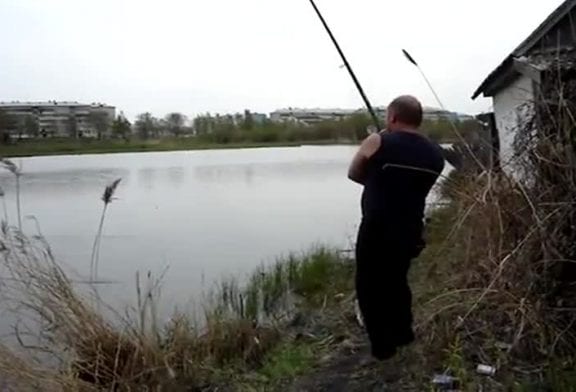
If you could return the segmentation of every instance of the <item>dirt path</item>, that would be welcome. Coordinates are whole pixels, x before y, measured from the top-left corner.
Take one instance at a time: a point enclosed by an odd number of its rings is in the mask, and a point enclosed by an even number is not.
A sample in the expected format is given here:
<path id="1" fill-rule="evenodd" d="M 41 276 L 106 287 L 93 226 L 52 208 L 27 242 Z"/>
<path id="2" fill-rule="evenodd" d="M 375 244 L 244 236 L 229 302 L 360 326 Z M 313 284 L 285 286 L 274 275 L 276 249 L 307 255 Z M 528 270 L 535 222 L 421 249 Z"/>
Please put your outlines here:
<path id="1" fill-rule="evenodd" d="M 359 339 L 343 345 L 339 350 L 328 356 L 310 373 L 296 380 L 287 390 L 291 392 L 370 392 L 382 392 L 387 391 L 410 390 L 401 385 L 402 360 L 398 358 L 382 363 L 372 360 L 366 343 Z"/>

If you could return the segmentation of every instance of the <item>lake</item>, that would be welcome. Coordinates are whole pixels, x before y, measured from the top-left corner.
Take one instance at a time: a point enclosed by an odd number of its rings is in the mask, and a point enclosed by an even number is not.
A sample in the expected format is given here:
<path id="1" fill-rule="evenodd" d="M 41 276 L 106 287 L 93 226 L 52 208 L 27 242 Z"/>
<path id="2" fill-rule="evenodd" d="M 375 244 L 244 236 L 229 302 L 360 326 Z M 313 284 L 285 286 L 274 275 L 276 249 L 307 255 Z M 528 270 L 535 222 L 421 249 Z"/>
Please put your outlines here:
<path id="1" fill-rule="evenodd" d="M 224 277 L 245 277 L 260 264 L 273 262 L 280 256 L 308 249 L 316 244 L 325 244 L 341 249 L 351 249 L 360 215 L 359 202 L 361 187 L 346 179 L 347 167 L 357 147 L 352 146 L 305 146 L 292 148 L 273 148 L 46 157 L 14 159 L 22 168 L 21 190 L 22 216 L 34 216 L 58 260 L 74 273 L 74 278 L 80 281 L 88 279 L 92 246 L 103 204 L 100 199 L 105 186 L 118 178 L 122 179 L 106 217 L 100 255 L 99 279 L 107 282 L 101 290 L 105 300 L 118 308 L 135 302 L 135 271 L 159 276 L 166 270 L 162 287 L 162 300 L 170 311 L 176 306 L 187 308 Z M 16 223 L 14 180 L 10 173 L 1 173 L 0 183 L 5 190 L 10 222 Z M 38 232 L 34 219 L 23 218 L 23 228 L 28 235 Z"/>

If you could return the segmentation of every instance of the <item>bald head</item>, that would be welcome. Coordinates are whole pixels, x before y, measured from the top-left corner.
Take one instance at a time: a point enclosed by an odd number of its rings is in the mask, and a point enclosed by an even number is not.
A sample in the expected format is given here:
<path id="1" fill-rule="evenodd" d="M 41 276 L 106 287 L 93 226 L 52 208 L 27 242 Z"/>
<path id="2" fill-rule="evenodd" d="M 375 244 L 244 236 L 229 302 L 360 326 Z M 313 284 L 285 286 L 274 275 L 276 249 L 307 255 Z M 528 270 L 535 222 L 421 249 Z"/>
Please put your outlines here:
<path id="1" fill-rule="evenodd" d="M 421 103 L 415 97 L 408 95 L 403 95 L 393 100 L 388 107 L 388 126 L 392 131 L 395 128 L 409 127 L 414 128 L 419 128 L 423 120 L 423 111 Z"/>

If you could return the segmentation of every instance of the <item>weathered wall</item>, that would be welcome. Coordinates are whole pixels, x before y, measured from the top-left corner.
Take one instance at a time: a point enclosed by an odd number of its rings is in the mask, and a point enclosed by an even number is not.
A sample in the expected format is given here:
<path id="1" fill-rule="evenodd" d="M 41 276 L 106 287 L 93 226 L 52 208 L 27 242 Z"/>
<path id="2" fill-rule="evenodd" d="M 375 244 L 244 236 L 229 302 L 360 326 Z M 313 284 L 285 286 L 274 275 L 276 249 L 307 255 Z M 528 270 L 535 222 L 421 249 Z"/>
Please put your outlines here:
<path id="1" fill-rule="evenodd" d="M 529 78 L 525 76 L 521 76 L 493 97 L 494 111 L 500 139 L 500 151 L 501 164 L 504 169 L 510 169 L 511 161 L 514 155 L 514 150 L 513 145 L 516 134 L 526 126 L 526 122 L 530 120 L 533 109 L 534 95 L 533 81 Z"/>

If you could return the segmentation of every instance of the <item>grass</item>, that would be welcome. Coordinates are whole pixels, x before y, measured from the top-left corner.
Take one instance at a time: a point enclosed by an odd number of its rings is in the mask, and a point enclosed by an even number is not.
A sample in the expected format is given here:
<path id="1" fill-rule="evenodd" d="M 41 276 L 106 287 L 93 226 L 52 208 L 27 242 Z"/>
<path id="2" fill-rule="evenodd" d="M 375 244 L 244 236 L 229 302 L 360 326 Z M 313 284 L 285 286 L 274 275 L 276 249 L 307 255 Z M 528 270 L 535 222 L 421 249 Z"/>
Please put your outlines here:
<path id="1" fill-rule="evenodd" d="M 7 157 L 21 157 L 55 155 L 70 155 L 139 152 L 184 151 L 189 150 L 224 149 L 270 147 L 284 147 L 299 146 L 303 144 L 314 145 L 338 144 L 343 143 L 335 140 L 305 141 L 251 142 L 228 143 L 224 144 L 204 141 L 194 138 L 164 138 L 166 139 L 144 140 L 134 139 L 127 142 L 123 140 L 112 139 L 108 140 L 98 140 L 84 139 L 80 140 L 62 139 L 49 139 L 20 141 L 15 144 L 7 145 L 0 145 L 0 156 Z"/>
<path id="2" fill-rule="evenodd" d="M 257 372 L 270 380 L 281 380 L 294 377 L 305 372 L 314 362 L 314 354 L 311 346 L 304 344 L 301 345 L 292 343 L 287 343 L 273 350 L 265 359 L 265 365 Z"/>
<path id="3" fill-rule="evenodd" d="M 168 391 L 193 390 L 284 391 L 293 379 L 309 373 L 327 356 L 339 357 L 342 343 L 354 337 L 364 339 L 355 321 L 353 295 L 353 261 L 333 250 L 320 247 L 284 258 L 273 264 L 260 267 L 242 284 L 235 280 L 225 280 L 209 297 L 204 310 L 204 321 L 199 323 L 184 314 L 176 314 L 165 324 L 158 322 L 155 297 L 157 282 L 149 280 L 147 285 L 138 284 L 138 309 L 128 315 L 118 314 L 111 320 L 102 317 L 99 309 L 105 305 L 77 291 L 67 276 L 40 239 L 28 239 L 16 229 L 4 226 L 0 234 L 0 242 L 5 248 L 0 254 L 0 265 L 6 282 L 2 293 L 41 321 L 39 339 L 32 348 L 28 343 L 22 353 L 0 344 L 0 376 L 7 375 L 11 384 L 21 389 L 50 390 L 151 390 Z M 498 382 L 511 390 L 530 391 L 545 386 L 555 391 L 570 391 L 574 374 L 571 362 L 562 361 L 545 366 L 539 376 L 544 382 L 521 376 L 512 370 L 515 362 L 511 356 L 494 347 L 499 340 L 497 319 L 483 316 L 484 327 L 472 335 L 468 329 L 455 326 L 474 304 L 480 291 L 471 286 L 462 286 L 462 277 L 474 277 L 475 270 L 461 268 L 470 250 L 461 236 L 476 221 L 463 219 L 462 210 L 453 202 L 433 212 L 427 231 L 428 247 L 414 264 L 411 278 L 414 291 L 416 329 L 421 339 L 414 347 L 402 353 L 400 360 L 406 363 L 395 368 L 402 380 L 418 390 L 428 390 L 430 378 L 435 372 L 449 373 L 459 378 L 463 390 L 477 390 L 479 385 L 490 391 Z M 477 376 L 474 369 L 479 362 L 498 366 L 497 381 Z M 382 377 L 382 369 L 377 367 L 348 376 L 366 378 L 366 386 Z M 39 353 L 60 365 L 56 370 L 26 358 Z M 485 312 L 481 305 L 477 312 Z"/>
<path id="4" fill-rule="evenodd" d="M 296 305 L 301 306 L 318 306 L 330 300 L 335 296 L 341 293 L 349 293 L 353 288 L 353 265 L 349 260 L 338 255 L 332 250 L 320 247 L 311 252 L 298 255 L 291 255 L 270 267 L 261 267 L 252 275 L 245 289 L 240 291 L 234 281 L 224 282 L 219 292 L 220 300 L 215 309 L 227 309 L 244 318 L 258 321 L 258 318 L 277 319 L 287 310 L 291 310 Z"/>
<path id="5" fill-rule="evenodd" d="M 431 245 L 413 270 L 416 290 L 418 329 L 425 339 L 422 343 L 425 352 L 433 353 L 427 360 L 436 363 L 437 371 L 448 372 L 460 378 L 462 390 L 510 390 L 570 392 L 576 390 L 574 371 L 576 339 L 575 242 L 574 196 L 576 192 L 574 133 L 576 126 L 573 103 L 576 92 L 576 83 L 572 82 L 556 92 L 554 86 L 545 99 L 535 105 L 536 117 L 526 120 L 526 129 L 519 129 L 512 162 L 503 162 L 516 170 L 513 177 L 497 171 L 472 170 L 451 176 L 442 193 L 451 201 L 450 206 L 436 212 L 436 229 L 432 225 Z M 493 378 L 482 378 L 475 375 L 475 368 L 479 363 L 497 367 L 497 375 Z"/>
<path id="6" fill-rule="evenodd" d="M 297 344 L 296 337 L 286 328 L 304 309 L 332 302 L 337 293 L 350 289 L 351 262 L 336 252 L 323 248 L 292 256 L 256 271 L 244 286 L 232 281 L 224 282 L 220 291 L 213 294 L 211 304 L 205 310 L 205 322 L 197 323 L 187 315 L 177 314 L 166 324 L 160 324 L 156 318 L 154 282 L 150 282 L 145 290 L 138 284 L 138 309 L 129 316 L 117 313 L 114 320 L 104 319 L 99 310 L 106 305 L 77 291 L 65 272 L 52 256 L 41 239 L 28 239 L 17 229 L 4 225 L 0 234 L 0 241 L 3 247 L 0 263 L 6 283 L 2 293 L 18 308 L 26 309 L 28 316 L 37 321 L 31 328 L 37 328 L 38 341 L 32 346 L 23 341 L 24 353 L 0 345 L 0 350 L 7 353 L 0 360 L 0 373 L 9 375 L 14 385 L 35 386 L 40 390 L 52 390 L 42 386 L 42 379 L 50 380 L 45 385 L 58 385 L 74 390 L 102 389 L 107 390 L 178 390 L 184 388 L 208 389 L 238 381 L 249 373 L 259 374 L 258 385 L 278 382 L 278 378 L 292 377 L 304 369 L 305 360 L 310 357 L 309 346 Z M 57 370 L 24 359 L 39 354 L 50 363 L 60 364 Z"/>

